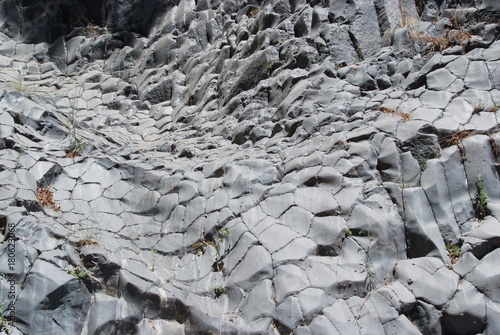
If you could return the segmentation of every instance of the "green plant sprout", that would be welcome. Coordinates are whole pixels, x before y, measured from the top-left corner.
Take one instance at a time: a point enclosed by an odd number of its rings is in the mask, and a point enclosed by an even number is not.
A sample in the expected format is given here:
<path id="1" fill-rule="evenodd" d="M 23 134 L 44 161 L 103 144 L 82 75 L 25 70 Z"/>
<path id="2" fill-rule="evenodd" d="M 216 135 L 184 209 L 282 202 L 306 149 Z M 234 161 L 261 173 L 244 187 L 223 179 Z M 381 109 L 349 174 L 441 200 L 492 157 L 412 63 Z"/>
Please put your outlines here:
<path id="1" fill-rule="evenodd" d="M 252 17 L 252 18 L 256 16 L 260 11 L 260 9 L 256 8 L 255 8 L 251 10 L 250 13 L 250 17 Z"/>
<path id="2" fill-rule="evenodd" d="M 486 191 L 483 177 L 479 173 L 478 178 L 476 184 L 477 188 L 477 192 L 475 198 L 475 207 L 476 217 L 481 220 L 485 218 L 489 213 L 487 206 L 488 204 L 488 196 Z"/>
<path id="3" fill-rule="evenodd" d="M 348 238 L 352 236 L 353 234 L 352 232 L 349 228 L 345 228 L 344 232 L 345 234 L 345 238 Z"/>
<path id="4" fill-rule="evenodd" d="M 335 65 L 335 69 L 337 70 L 347 66 L 349 65 L 345 62 L 339 62 L 341 63 L 336 63 Z"/>
<path id="5" fill-rule="evenodd" d="M 461 248 L 460 244 L 448 244 L 445 246 L 447 250 L 451 260 L 452 264 L 455 264 L 460 256 L 461 254 Z"/>
<path id="6" fill-rule="evenodd" d="M 192 246 L 195 250 L 197 255 L 199 255 L 203 254 L 206 250 L 208 246 L 212 246 L 214 247 L 217 245 L 212 241 L 207 240 L 203 239 L 200 239 L 200 240 L 192 245 Z"/>
<path id="7" fill-rule="evenodd" d="M 224 293 L 224 288 L 223 290 L 222 286 L 218 285 L 216 287 L 215 285 L 214 292 L 216 300 L 218 298 Z"/>
<path id="8" fill-rule="evenodd" d="M 365 57 L 364 53 L 364 49 L 362 45 L 359 45 L 356 49 L 356 51 L 355 49 L 358 59 L 359 62 L 363 61 Z"/>
<path id="9" fill-rule="evenodd" d="M 92 211 L 84 217 L 86 218 L 82 220 L 79 223 L 81 227 L 80 242 L 78 242 L 82 245 L 94 245 L 98 244 L 98 242 L 103 232 L 102 221 L 97 217 L 96 213 Z"/>
<path id="10" fill-rule="evenodd" d="M 485 110 L 485 106 L 483 102 L 481 101 L 479 101 L 473 108 L 472 114 L 477 114 Z"/>
<path id="11" fill-rule="evenodd" d="M 89 274 L 88 270 L 81 268 L 83 267 L 77 266 L 75 267 L 71 266 L 66 269 L 66 271 L 67 273 L 73 276 L 78 279 L 84 279 L 88 277 L 89 275 Z"/>
<path id="12" fill-rule="evenodd" d="M 78 100 L 83 93 L 83 88 L 79 88 L 81 89 L 77 89 L 73 97 L 70 97 L 70 110 L 68 116 L 68 122 L 67 127 L 70 133 L 70 143 L 68 151 L 67 156 L 71 158 L 77 157 L 82 155 L 83 150 L 86 146 L 86 144 L 83 140 L 78 137 L 76 130 L 76 113 L 78 104 Z"/>
<path id="13" fill-rule="evenodd" d="M 223 270 L 222 258 L 220 252 L 220 244 L 223 240 L 223 236 L 224 237 L 228 236 L 231 232 L 228 228 L 224 228 L 219 230 L 217 236 L 213 237 L 213 240 L 209 239 L 201 239 L 197 242 L 192 245 L 195 250 L 195 254 L 199 255 L 203 254 L 209 246 L 214 247 L 216 253 L 215 257 L 215 261 L 213 265 L 213 269 L 218 272 Z"/>
<path id="14" fill-rule="evenodd" d="M 228 228 L 224 228 L 220 230 L 219 231 L 219 235 L 224 237 L 228 236 L 231 232 Z M 219 241 L 222 241 L 222 239 L 223 238 L 219 237 Z"/>

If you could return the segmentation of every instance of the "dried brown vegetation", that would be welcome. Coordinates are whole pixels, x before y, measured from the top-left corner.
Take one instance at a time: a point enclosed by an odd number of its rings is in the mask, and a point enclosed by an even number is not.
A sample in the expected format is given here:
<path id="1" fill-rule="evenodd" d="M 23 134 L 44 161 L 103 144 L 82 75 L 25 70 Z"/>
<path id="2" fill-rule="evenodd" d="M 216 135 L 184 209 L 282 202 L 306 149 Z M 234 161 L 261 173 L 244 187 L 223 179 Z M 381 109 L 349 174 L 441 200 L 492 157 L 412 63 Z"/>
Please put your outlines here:
<path id="1" fill-rule="evenodd" d="M 74 158 L 82 156 L 80 152 L 76 150 L 71 150 L 73 151 L 70 151 L 65 155 L 69 158 Z"/>
<path id="2" fill-rule="evenodd" d="M 500 108 L 500 106 L 499 105 L 495 105 L 486 110 L 487 112 L 496 113 Z"/>
<path id="3" fill-rule="evenodd" d="M 203 239 L 192 245 L 192 246 L 195 250 L 197 255 L 199 255 L 203 254 L 206 250 L 208 246 L 211 246 L 216 247 L 216 246 L 215 242 Z"/>
<path id="4" fill-rule="evenodd" d="M 468 130 L 461 130 L 450 134 L 441 138 L 439 142 L 441 147 L 444 148 L 450 147 L 454 145 L 459 145 L 466 138 L 472 135 L 472 132 Z"/>
<path id="5" fill-rule="evenodd" d="M 87 238 L 80 240 L 76 243 L 76 248 L 79 252 L 84 246 L 89 245 L 95 245 L 99 244 L 95 241 L 91 239 Z"/>
<path id="6" fill-rule="evenodd" d="M 484 103 L 480 102 L 476 104 L 473 109 L 472 114 L 478 114 L 486 109 L 485 108 Z"/>
<path id="7" fill-rule="evenodd" d="M 455 30 L 451 30 L 446 32 L 444 36 L 440 37 L 431 36 L 425 33 L 421 32 L 415 35 L 412 35 L 413 38 L 421 41 L 426 44 L 430 44 L 431 52 L 438 51 L 442 51 L 448 48 L 456 45 L 465 46 L 471 38 L 471 34 L 467 32 L 459 31 Z"/>
<path id="8" fill-rule="evenodd" d="M 55 211 L 59 210 L 60 206 L 60 205 L 55 202 L 53 192 L 50 186 L 46 186 L 48 187 L 39 187 L 37 190 L 37 198 L 38 202 L 43 206 L 41 207 L 46 207 L 54 209 Z"/>
<path id="9" fill-rule="evenodd" d="M 398 116 L 400 116 L 403 120 L 403 122 L 406 122 L 411 120 L 412 119 L 410 114 L 404 113 L 391 108 L 385 107 L 381 107 L 381 111 L 382 113 L 391 114 Z"/>
<path id="10" fill-rule="evenodd" d="M 403 17 L 402 26 L 408 28 L 410 32 L 410 38 L 416 41 L 418 41 L 426 45 L 431 53 L 438 51 L 442 51 L 450 47 L 459 45 L 460 46 L 465 47 L 470 40 L 472 36 L 470 33 L 463 30 L 457 17 L 451 15 L 450 20 L 450 28 L 446 29 L 444 35 L 438 36 L 432 35 L 426 32 L 416 32 L 415 27 L 418 22 L 416 19 Z"/>

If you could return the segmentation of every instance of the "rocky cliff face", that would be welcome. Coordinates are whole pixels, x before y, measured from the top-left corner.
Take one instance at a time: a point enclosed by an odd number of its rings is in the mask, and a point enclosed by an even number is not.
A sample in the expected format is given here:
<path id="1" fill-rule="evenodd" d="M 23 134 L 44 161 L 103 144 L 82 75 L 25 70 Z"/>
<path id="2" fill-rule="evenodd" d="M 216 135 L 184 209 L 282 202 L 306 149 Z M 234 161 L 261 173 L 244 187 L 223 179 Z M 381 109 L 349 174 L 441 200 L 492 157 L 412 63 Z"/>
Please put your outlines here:
<path id="1" fill-rule="evenodd" d="M 500 334 L 500 271 L 497 264 L 500 242 L 499 116 L 500 98 L 500 9 L 497 1 L 407 0 L 257 0 L 253 1 L 219 0 L 22 1 L 4 0 L 0 5 L 0 218 L 4 242 L 0 247 L 2 298 L 7 329 L 15 334 Z"/>

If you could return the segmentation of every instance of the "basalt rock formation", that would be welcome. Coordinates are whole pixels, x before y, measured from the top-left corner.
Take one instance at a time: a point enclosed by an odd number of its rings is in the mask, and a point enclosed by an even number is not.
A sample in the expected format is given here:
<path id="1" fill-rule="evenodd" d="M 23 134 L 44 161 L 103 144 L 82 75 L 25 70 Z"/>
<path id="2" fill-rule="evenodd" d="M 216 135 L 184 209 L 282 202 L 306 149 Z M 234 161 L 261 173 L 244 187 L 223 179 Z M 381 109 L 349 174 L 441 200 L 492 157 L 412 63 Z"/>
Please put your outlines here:
<path id="1" fill-rule="evenodd" d="M 497 265 L 500 249 L 500 40 L 500 8 L 497 1 L 423 0 L 152 0 L 39 0 L 3 0 L 0 6 L 0 227 L 4 243 L 0 245 L 0 279 L 6 331 L 16 334 L 344 334 L 500 334 L 500 269 Z"/>

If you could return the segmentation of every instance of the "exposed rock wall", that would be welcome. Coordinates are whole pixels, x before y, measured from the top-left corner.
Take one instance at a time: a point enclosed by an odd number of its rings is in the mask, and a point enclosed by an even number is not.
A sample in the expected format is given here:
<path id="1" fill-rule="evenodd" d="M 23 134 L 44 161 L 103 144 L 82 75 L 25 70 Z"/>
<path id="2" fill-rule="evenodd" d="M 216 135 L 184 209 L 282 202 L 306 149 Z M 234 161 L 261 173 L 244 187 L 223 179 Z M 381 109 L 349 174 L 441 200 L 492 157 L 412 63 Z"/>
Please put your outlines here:
<path id="1" fill-rule="evenodd" d="M 5 242 L 0 248 L 0 272 L 10 274 L 1 280 L 3 301 L 15 303 L 12 331 L 18 334 L 496 334 L 500 332 L 498 249 L 500 245 L 499 113 L 500 97 L 500 31 L 497 2 L 384 0 L 276 1 L 187 0 L 175 1 L 4 1 L 0 5 L 0 204 Z M 69 147 L 82 155 L 68 155 Z"/>

